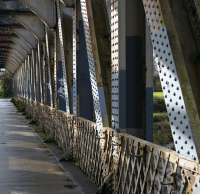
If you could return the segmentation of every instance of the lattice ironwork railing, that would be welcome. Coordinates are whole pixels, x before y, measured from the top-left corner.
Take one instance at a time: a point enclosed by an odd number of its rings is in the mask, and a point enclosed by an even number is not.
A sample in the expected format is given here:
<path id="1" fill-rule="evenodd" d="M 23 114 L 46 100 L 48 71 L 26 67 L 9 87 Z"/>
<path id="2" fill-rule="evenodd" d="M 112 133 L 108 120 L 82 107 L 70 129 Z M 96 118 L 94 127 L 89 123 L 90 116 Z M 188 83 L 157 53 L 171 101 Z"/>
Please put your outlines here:
<path id="1" fill-rule="evenodd" d="M 108 128 L 103 128 L 103 135 L 99 137 L 96 124 L 90 121 L 57 110 L 44 105 L 32 103 L 32 105 L 27 104 L 26 112 L 50 135 L 55 139 L 64 152 L 68 152 L 70 150 L 73 157 L 80 167 L 88 176 L 93 181 L 99 186 L 103 184 L 107 176 L 112 177 L 114 193 L 121 194 L 159 194 L 157 193 L 167 194 L 194 193 L 193 191 L 199 189 L 200 175 L 200 166 L 198 162 L 186 159 L 173 151 L 126 134 L 118 133 L 112 129 Z M 17 99 L 18 101 L 22 101 L 22 99 Z"/>

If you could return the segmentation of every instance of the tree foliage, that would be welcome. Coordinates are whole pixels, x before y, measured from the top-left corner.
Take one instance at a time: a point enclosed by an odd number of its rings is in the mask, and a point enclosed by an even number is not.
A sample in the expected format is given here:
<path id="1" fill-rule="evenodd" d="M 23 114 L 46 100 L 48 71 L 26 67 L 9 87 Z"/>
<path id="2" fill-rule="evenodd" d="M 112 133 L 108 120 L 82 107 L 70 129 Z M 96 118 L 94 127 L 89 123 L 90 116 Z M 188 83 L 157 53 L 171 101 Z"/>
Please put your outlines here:
<path id="1" fill-rule="evenodd" d="M 10 78 L 5 77 L 1 79 L 0 82 L 0 98 L 7 98 L 12 96 L 11 88 L 12 86 Z"/>

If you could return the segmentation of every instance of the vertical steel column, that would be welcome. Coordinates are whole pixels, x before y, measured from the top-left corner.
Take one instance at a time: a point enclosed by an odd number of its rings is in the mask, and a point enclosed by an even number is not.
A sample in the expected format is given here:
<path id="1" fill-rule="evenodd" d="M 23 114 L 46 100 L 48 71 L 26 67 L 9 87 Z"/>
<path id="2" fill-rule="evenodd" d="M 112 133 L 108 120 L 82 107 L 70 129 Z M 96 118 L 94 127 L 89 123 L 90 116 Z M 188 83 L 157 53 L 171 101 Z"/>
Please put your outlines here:
<path id="1" fill-rule="evenodd" d="M 18 96 L 20 96 L 20 69 L 18 69 L 17 75 L 18 79 L 17 83 L 18 87 L 17 86 L 18 90 Z"/>
<path id="2" fill-rule="evenodd" d="M 27 64 L 28 62 L 28 73 L 27 71 L 28 75 L 28 99 L 30 104 L 32 100 L 31 93 L 31 63 L 29 54 L 27 60 L 28 60 Z"/>
<path id="3" fill-rule="evenodd" d="M 141 0 L 131 0 L 121 1 L 111 0 L 111 41 L 112 75 L 112 124 L 113 128 L 125 129 L 127 133 L 144 138 L 145 134 L 145 64 L 145 22 L 144 11 Z"/>
<path id="4" fill-rule="evenodd" d="M 15 86 L 16 84 L 15 79 L 15 75 L 12 80 L 12 85 L 15 96 L 16 96 L 16 90 Z"/>
<path id="5" fill-rule="evenodd" d="M 29 99 L 28 90 L 29 92 L 28 78 L 28 58 L 25 59 L 26 69 L 26 97 L 27 103 Z"/>
<path id="6" fill-rule="evenodd" d="M 100 104 L 100 98 L 97 83 L 96 74 L 96 70 L 93 52 L 92 49 L 91 35 L 88 17 L 87 5 L 85 0 L 80 0 L 81 8 L 81 12 L 83 20 L 84 31 L 85 33 L 86 47 L 88 59 L 89 67 L 89 71 L 91 86 L 92 90 L 93 104 L 96 122 L 98 130 L 100 131 L 103 126 L 103 122 L 101 109 Z"/>
<path id="7" fill-rule="evenodd" d="M 29 61 L 30 59 L 30 90 L 31 90 L 30 94 L 31 100 L 31 104 L 33 101 L 33 62 L 32 57 L 32 53 L 31 51 L 30 57 Z"/>
<path id="8" fill-rule="evenodd" d="M 152 143 L 153 139 L 153 89 L 154 91 L 153 84 L 153 51 L 150 34 L 149 26 L 147 24 L 146 27 L 146 136 L 146 140 L 151 141 Z"/>
<path id="9" fill-rule="evenodd" d="M 177 60 L 176 51 L 177 47 L 173 48 L 170 44 L 170 42 L 167 29 L 165 25 L 165 21 L 162 10 L 159 0 L 147 1 L 149 0 L 143 0 L 144 7 L 149 27 L 150 27 L 152 44 L 153 44 L 154 62 L 157 67 L 159 71 L 159 76 L 161 81 L 161 85 L 163 90 L 165 102 L 167 109 L 173 138 L 176 150 L 179 153 L 190 159 L 199 160 L 198 155 L 194 140 L 197 139 L 192 136 L 192 130 L 191 125 L 185 103 L 183 94 L 184 88 L 182 90 L 180 81 L 182 76 L 178 77 L 177 69 L 179 65 L 175 63 L 181 59 Z M 193 182 L 193 187 L 190 191 L 194 194 L 200 194 L 199 180 L 198 176 Z M 181 64 L 181 72 L 183 68 L 184 69 L 184 61 L 181 61 L 183 64 Z M 177 37 L 172 40 L 176 42 Z M 192 106 L 190 100 L 189 102 L 189 106 Z M 198 147 L 198 142 L 196 141 L 197 149 Z M 171 36 L 175 36 L 172 32 Z M 185 82 L 187 79 L 184 78 Z M 173 47 L 175 45 L 172 43 Z"/>
<path id="10" fill-rule="evenodd" d="M 73 12 L 73 38 L 72 36 L 73 40 L 73 114 L 77 115 L 77 52 L 76 54 L 77 50 L 77 36 L 76 31 L 77 33 L 77 28 L 76 11 L 77 11 L 76 6 L 76 0 L 75 0 Z"/>
<path id="11" fill-rule="evenodd" d="M 17 88 L 18 96 L 20 96 L 20 92 L 19 83 L 20 79 L 19 74 L 19 68 L 17 71 L 17 75 L 16 73 L 17 77 Z"/>
<path id="12" fill-rule="evenodd" d="M 29 58 L 30 62 L 30 90 L 31 90 L 30 92 L 31 96 L 30 94 L 31 99 L 30 97 L 31 101 L 32 104 L 34 96 L 33 91 L 33 65 L 32 56 L 32 52 L 29 57 L 31 58 Z"/>
<path id="13" fill-rule="evenodd" d="M 18 78 L 18 83 L 17 81 L 18 87 L 18 96 L 20 96 L 20 91 L 21 93 L 20 86 L 20 69 L 18 69 L 18 74 L 17 72 Z"/>
<path id="14" fill-rule="evenodd" d="M 60 49 L 62 64 L 63 81 L 64 90 L 64 94 L 66 103 L 66 112 L 70 113 L 69 103 L 69 99 L 67 83 L 66 66 L 65 56 L 64 49 L 63 37 L 62 20 L 60 6 L 60 1 L 58 0 L 56 0 L 57 14 L 58 20 L 58 24 L 59 40 Z"/>
<path id="15" fill-rule="evenodd" d="M 149 0 L 143 0 L 144 7 L 146 14 L 146 16 L 151 33 L 151 38 L 153 46 L 153 50 L 154 62 L 159 70 L 159 74 L 163 91 L 168 114 L 170 122 L 171 129 L 175 145 L 176 151 L 181 154 L 189 158 L 197 160 L 197 153 L 192 135 L 191 128 L 188 117 L 180 84 L 176 69 L 176 67 L 168 36 L 167 30 L 165 26 L 165 22 L 163 18 L 161 6 L 158 0 L 147 1 Z"/>
<path id="16" fill-rule="evenodd" d="M 83 20 L 81 16 L 80 5 L 80 3 L 77 3 L 77 30 L 77 49 L 76 47 L 77 53 L 77 86 L 78 100 L 77 98 L 78 104 L 78 108 L 77 106 L 78 112 L 76 113 L 80 116 L 85 118 L 89 120 L 94 120 L 94 111 L 92 94 L 90 78 L 89 73 L 89 66 L 87 53 L 86 44 L 85 34 L 84 33 Z"/>
<path id="17" fill-rule="evenodd" d="M 28 85 L 29 81 L 28 78 L 29 80 L 28 72 L 28 56 L 26 59 L 26 98 L 28 103 L 29 101 L 29 83 Z"/>
<path id="18" fill-rule="evenodd" d="M 23 99 L 23 67 L 24 63 L 22 63 L 21 68 L 21 96 Z"/>
<path id="19" fill-rule="evenodd" d="M 57 107 L 57 35 L 55 31 L 54 33 L 54 105 L 56 109 Z"/>
<path id="20" fill-rule="evenodd" d="M 46 44 L 42 43 L 42 76 L 43 80 L 42 78 L 43 93 L 43 103 L 46 104 L 47 104 L 47 80 L 46 69 L 46 65 L 45 54 L 46 56 L 45 49 L 45 45 Z"/>
<path id="21" fill-rule="evenodd" d="M 22 80 L 23 82 L 22 76 L 23 74 L 22 73 L 23 63 L 20 67 L 20 96 L 21 98 L 23 93 Z"/>
<path id="22" fill-rule="evenodd" d="M 96 76 L 97 85 L 98 89 L 100 105 L 101 112 L 103 125 L 106 126 L 108 126 L 109 125 L 107 109 L 105 95 L 105 90 L 102 75 L 101 63 L 99 54 L 99 50 L 97 42 L 97 34 L 95 30 L 95 22 L 94 24 L 95 19 L 94 17 L 95 13 L 93 13 L 93 9 L 97 8 L 94 5 L 91 0 L 87 0 L 86 3 L 88 18 L 88 22 L 90 33 L 92 50 L 94 59 Z M 104 3 L 106 2 L 101 2 Z"/>
<path id="23" fill-rule="evenodd" d="M 33 76 L 33 87 L 34 101 L 35 103 L 37 101 L 36 92 L 36 63 L 35 56 L 35 52 L 36 51 L 32 50 L 32 66 L 33 70 L 32 74 L 33 72 L 32 78 Z"/>
<path id="24" fill-rule="evenodd" d="M 34 98 L 33 85 L 34 87 L 33 73 L 33 59 L 32 52 L 31 50 L 30 59 L 30 76 L 31 80 L 30 78 L 31 82 L 30 86 L 31 84 L 31 102 L 33 102 Z"/>
<path id="25" fill-rule="evenodd" d="M 27 103 L 29 99 L 29 91 L 28 78 L 28 57 L 26 57 L 26 93 Z"/>
<path id="26" fill-rule="evenodd" d="M 16 86 L 17 96 L 19 96 L 19 86 L 18 81 L 19 83 L 19 76 L 17 72 L 16 77 Z"/>
<path id="27" fill-rule="evenodd" d="M 38 68 L 38 61 L 37 48 L 34 52 L 35 60 L 35 93 L 36 91 L 35 96 L 36 102 L 39 102 L 39 83 Z"/>
<path id="28" fill-rule="evenodd" d="M 39 40 L 38 43 L 37 51 L 38 57 L 38 67 L 39 81 L 40 95 L 40 100 L 41 104 L 44 104 L 43 95 L 43 84 L 42 75 L 43 71 L 42 71 L 41 56 L 41 46 Z"/>
<path id="29" fill-rule="evenodd" d="M 22 64 L 19 69 L 20 74 L 19 81 L 20 95 L 21 98 L 22 96 Z"/>
<path id="30" fill-rule="evenodd" d="M 19 82 L 18 80 L 19 88 L 19 95 L 21 98 L 21 66 L 19 69 Z"/>
<path id="31" fill-rule="evenodd" d="M 17 95 L 17 77 L 16 79 L 17 75 L 15 75 L 14 83 L 14 87 L 16 95 Z"/>
<path id="32" fill-rule="evenodd" d="M 48 86 L 49 94 L 50 106 L 53 107 L 53 97 L 52 90 L 51 75 L 51 67 L 50 60 L 49 47 L 49 43 L 48 30 L 46 26 L 45 28 L 45 33 L 46 49 L 47 64 L 48 78 Z"/>
<path id="33" fill-rule="evenodd" d="M 110 10 L 111 6 L 111 0 L 105 0 L 106 2 L 106 6 L 109 19 L 109 24 L 111 21 L 111 8 Z"/>
<path id="34" fill-rule="evenodd" d="M 12 87 L 14 96 L 16 96 L 15 87 L 15 76 L 13 76 L 12 81 Z"/>
<path id="35" fill-rule="evenodd" d="M 15 75 L 13 83 L 13 87 L 15 91 L 16 97 L 17 95 L 17 90 L 16 85 L 17 87 L 16 80 L 16 75 Z"/>
<path id="36" fill-rule="evenodd" d="M 24 61 L 24 68 L 23 72 L 24 76 L 23 75 L 24 81 L 23 80 L 24 93 L 24 99 L 26 99 L 26 58 Z"/>
<path id="37" fill-rule="evenodd" d="M 26 90 L 25 85 L 25 59 L 23 63 L 22 74 L 22 80 L 23 94 L 22 96 L 25 100 L 25 88 Z"/>
<path id="38" fill-rule="evenodd" d="M 29 103 L 29 94 L 30 88 L 29 84 L 30 80 L 29 75 L 29 64 L 28 55 L 27 58 L 27 73 L 26 71 L 27 75 L 27 100 Z"/>
<path id="39" fill-rule="evenodd" d="M 16 91 L 18 97 L 18 74 L 16 73 L 15 81 L 16 85 Z"/>
<path id="40" fill-rule="evenodd" d="M 119 128 L 119 9 L 119 4 L 118 0 L 111 0 L 111 59 L 112 73 L 111 77 L 112 81 L 112 127 L 115 128 Z"/>

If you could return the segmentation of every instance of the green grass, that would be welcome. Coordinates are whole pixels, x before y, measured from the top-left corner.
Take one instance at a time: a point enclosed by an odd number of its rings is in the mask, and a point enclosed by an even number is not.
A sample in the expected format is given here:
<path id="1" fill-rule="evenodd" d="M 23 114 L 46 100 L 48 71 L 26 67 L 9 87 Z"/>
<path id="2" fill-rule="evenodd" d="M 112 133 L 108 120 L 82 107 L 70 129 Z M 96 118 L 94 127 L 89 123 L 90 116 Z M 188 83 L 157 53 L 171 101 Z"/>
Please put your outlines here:
<path id="1" fill-rule="evenodd" d="M 164 100 L 164 97 L 163 92 L 154 92 L 153 94 L 153 98 L 156 100 L 162 100 L 160 99 Z"/>
<path id="2" fill-rule="evenodd" d="M 154 92 L 153 96 L 154 106 L 154 112 L 158 113 L 161 112 L 166 112 L 166 107 L 164 99 L 163 92 Z"/>

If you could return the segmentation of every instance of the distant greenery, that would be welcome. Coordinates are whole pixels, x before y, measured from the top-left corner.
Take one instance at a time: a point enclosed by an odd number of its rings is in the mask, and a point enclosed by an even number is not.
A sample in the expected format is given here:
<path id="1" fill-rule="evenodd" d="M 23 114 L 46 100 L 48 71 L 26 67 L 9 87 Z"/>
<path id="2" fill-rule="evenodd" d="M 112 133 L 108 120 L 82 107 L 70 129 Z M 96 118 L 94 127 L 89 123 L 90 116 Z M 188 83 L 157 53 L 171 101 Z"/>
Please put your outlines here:
<path id="1" fill-rule="evenodd" d="M 166 112 L 157 112 L 159 113 L 155 113 L 154 112 L 153 117 L 154 122 L 158 122 L 167 121 L 168 123 L 168 116 Z"/>
<path id="2" fill-rule="evenodd" d="M 154 96 L 154 111 L 153 118 L 154 124 L 153 122 L 154 134 L 154 142 L 160 145 L 164 145 L 164 146 L 168 145 L 173 142 L 172 136 L 171 133 L 169 121 L 168 117 L 164 100 L 163 92 L 159 91 L 155 92 L 154 92 L 153 98 Z"/>
<path id="3" fill-rule="evenodd" d="M 163 92 L 154 92 L 153 96 L 155 100 L 163 100 L 164 99 L 163 94 Z"/>
<path id="4" fill-rule="evenodd" d="M 8 78 L 4 78 L 0 80 L 0 98 L 7 98 L 12 96 L 11 87 L 11 80 Z"/>

